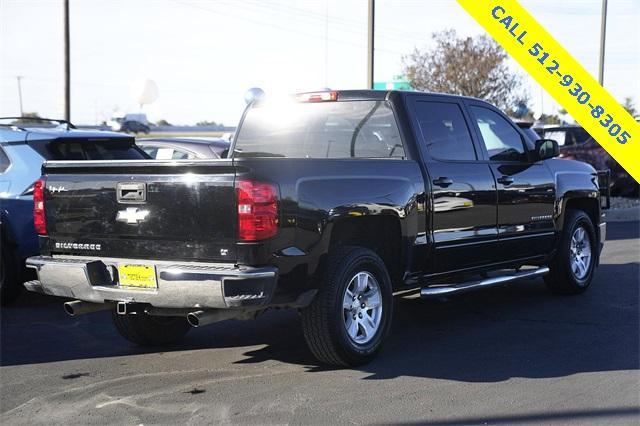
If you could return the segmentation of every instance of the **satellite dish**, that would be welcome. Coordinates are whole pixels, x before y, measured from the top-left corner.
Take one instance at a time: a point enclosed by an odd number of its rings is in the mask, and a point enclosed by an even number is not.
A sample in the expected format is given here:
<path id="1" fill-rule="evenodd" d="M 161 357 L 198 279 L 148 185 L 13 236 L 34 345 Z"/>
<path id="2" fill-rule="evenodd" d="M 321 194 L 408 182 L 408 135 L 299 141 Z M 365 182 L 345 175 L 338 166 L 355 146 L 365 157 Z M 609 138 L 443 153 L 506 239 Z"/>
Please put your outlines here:
<path id="1" fill-rule="evenodd" d="M 244 99 L 247 104 L 247 105 L 260 100 L 264 98 L 265 97 L 265 93 L 262 89 L 257 87 L 253 87 L 246 91 L 244 95 Z"/>
<path id="2" fill-rule="evenodd" d="M 159 95 L 158 85 L 152 80 L 147 78 L 136 80 L 131 84 L 131 95 L 140 106 L 150 104 L 156 101 Z"/>

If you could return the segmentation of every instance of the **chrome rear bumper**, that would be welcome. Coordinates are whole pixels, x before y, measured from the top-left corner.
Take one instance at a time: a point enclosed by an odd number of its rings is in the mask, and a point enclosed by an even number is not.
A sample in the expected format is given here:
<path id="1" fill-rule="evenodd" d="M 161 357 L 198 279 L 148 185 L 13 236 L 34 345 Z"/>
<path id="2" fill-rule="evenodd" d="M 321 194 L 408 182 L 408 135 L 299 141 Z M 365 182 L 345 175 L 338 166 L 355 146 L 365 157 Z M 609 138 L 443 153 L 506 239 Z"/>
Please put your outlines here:
<path id="1" fill-rule="evenodd" d="M 258 268 L 240 267 L 230 264 L 159 261 L 133 259 L 35 256 L 27 259 L 27 266 L 36 270 L 39 280 L 24 283 L 27 290 L 57 296 L 66 297 L 94 303 L 103 303 L 111 301 L 133 303 L 144 303 L 160 308 L 235 308 L 245 306 L 263 306 L 268 304 L 275 289 L 278 272 L 275 267 L 262 267 Z M 119 264 L 136 264 L 154 266 L 158 286 L 154 289 L 143 289 L 119 286 L 114 272 Z"/>

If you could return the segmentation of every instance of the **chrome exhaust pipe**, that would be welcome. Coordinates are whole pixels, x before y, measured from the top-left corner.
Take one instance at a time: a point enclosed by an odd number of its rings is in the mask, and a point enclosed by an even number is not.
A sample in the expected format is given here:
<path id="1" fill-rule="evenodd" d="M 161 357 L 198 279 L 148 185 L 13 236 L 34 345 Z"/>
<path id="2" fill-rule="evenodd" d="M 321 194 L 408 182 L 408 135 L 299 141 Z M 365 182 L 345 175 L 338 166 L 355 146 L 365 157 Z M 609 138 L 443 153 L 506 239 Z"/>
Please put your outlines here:
<path id="1" fill-rule="evenodd" d="M 63 304 L 64 309 L 67 314 L 73 317 L 84 314 L 94 312 L 112 309 L 114 304 L 108 303 L 97 303 L 85 302 L 77 300 L 75 301 L 67 302 Z"/>
<path id="2" fill-rule="evenodd" d="M 199 327 L 211 324 L 217 322 L 225 320 L 234 318 L 238 318 L 239 313 L 233 310 L 227 309 L 217 309 L 219 310 L 199 311 L 195 311 L 187 314 L 187 320 L 191 326 L 195 327 Z"/>

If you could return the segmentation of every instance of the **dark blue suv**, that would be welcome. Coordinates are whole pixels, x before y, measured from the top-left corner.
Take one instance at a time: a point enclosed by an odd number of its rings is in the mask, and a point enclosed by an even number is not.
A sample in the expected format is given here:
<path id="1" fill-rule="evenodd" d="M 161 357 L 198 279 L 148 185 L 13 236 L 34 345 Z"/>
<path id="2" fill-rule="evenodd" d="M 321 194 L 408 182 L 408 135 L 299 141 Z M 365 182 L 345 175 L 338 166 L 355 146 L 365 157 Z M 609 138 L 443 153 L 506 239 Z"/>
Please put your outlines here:
<path id="1" fill-rule="evenodd" d="M 38 253 L 38 241 L 33 222 L 33 184 L 41 176 L 41 166 L 44 160 L 73 160 L 136 159 L 149 158 L 141 149 L 135 146 L 133 137 L 118 133 L 78 130 L 71 124 L 62 120 L 29 119 L 15 118 L 0 118 L 0 301 L 4 306 L 18 296 L 22 288 L 21 283 L 30 278 L 23 262 L 26 258 Z"/>

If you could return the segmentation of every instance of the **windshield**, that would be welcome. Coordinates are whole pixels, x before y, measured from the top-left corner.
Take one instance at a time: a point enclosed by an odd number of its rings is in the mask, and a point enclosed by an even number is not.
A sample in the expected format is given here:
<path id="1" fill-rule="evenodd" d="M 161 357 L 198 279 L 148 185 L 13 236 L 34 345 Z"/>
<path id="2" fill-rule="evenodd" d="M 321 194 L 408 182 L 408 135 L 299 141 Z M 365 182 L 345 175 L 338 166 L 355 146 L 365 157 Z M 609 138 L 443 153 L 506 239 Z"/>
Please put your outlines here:
<path id="1" fill-rule="evenodd" d="M 266 102 L 249 109 L 237 136 L 234 156 L 239 157 L 335 158 L 404 158 L 405 154 L 394 116 L 388 104 L 382 101 L 353 101 L 306 103 L 286 102 L 270 104 Z"/>

